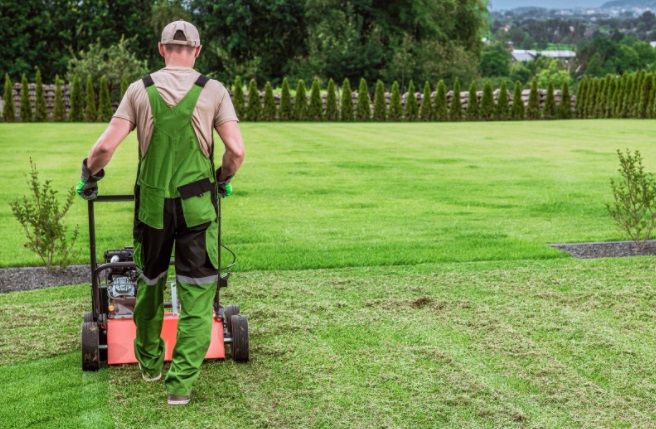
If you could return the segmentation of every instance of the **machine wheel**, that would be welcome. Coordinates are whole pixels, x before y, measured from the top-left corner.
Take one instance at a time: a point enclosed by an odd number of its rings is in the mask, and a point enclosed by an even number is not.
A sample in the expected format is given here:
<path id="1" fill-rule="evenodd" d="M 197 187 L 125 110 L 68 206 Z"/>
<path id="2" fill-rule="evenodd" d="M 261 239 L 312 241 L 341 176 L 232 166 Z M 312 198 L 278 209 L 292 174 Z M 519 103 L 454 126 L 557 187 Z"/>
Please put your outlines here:
<path id="1" fill-rule="evenodd" d="M 84 321 L 85 323 L 89 322 L 93 322 L 93 313 L 91 312 L 85 312 L 84 315 Z"/>
<path id="2" fill-rule="evenodd" d="M 97 324 L 92 322 L 86 322 L 82 324 L 81 338 L 82 346 L 82 367 L 83 371 L 97 371 L 100 366 L 99 341 L 99 328 Z"/>
<path id="3" fill-rule="evenodd" d="M 248 321 L 246 315 L 233 315 L 231 318 L 231 324 L 233 329 L 232 336 L 231 351 L 232 359 L 237 362 L 247 362 L 249 359 L 249 338 Z"/>
<path id="4" fill-rule="evenodd" d="M 240 311 L 239 305 L 227 305 L 224 312 L 224 319 L 226 323 L 226 327 L 228 332 L 231 337 L 232 335 L 232 324 L 231 320 L 232 316 L 237 315 L 241 312 Z"/>

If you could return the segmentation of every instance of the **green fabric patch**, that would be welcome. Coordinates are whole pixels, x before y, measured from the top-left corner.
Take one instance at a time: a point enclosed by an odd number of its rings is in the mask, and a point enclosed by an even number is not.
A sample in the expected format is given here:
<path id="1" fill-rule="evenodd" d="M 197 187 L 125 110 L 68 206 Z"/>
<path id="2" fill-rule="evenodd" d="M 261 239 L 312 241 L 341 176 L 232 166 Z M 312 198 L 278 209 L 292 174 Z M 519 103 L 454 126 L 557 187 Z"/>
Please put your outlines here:
<path id="1" fill-rule="evenodd" d="M 206 231 L 206 248 L 207 254 L 211 263 L 214 268 L 219 269 L 219 259 L 218 254 L 219 250 L 218 237 L 218 223 L 215 219 L 211 224 Z"/>

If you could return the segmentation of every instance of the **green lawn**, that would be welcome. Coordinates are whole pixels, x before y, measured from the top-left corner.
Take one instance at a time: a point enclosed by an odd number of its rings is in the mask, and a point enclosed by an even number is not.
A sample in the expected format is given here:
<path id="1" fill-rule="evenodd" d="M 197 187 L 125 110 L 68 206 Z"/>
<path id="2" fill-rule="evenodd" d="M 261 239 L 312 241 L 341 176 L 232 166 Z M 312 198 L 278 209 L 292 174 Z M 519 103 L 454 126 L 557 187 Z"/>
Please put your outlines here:
<path id="1" fill-rule="evenodd" d="M 430 124 L 243 124 L 248 159 L 235 181 L 235 195 L 225 202 L 225 242 L 238 253 L 238 270 L 222 301 L 240 304 L 251 325 L 251 363 L 207 362 L 196 387 L 196 399 L 185 409 L 166 407 L 163 383 L 144 384 L 135 365 L 104 368 L 96 374 L 83 374 L 79 367 L 79 325 L 90 296 L 87 285 L 0 295 L 0 379 L 5 399 L 0 410 L 0 427 L 38 427 L 369 428 L 486 428 L 509 427 L 589 428 L 656 427 L 656 291 L 652 280 L 655 266 L 652 257 L 579 261 L 546 247 L 545 243 L 621 239 L 603 205 L 610 197 L 608 180 L 617 171 L 616 148 L 640 149 L 648 169 L 656 165 L 656 148 L 652 143 L 656 122 L 626 120 L 550 122 Z M 0 246 L 0 261 L 6 266 L 37 263 L 21 246 L 23 238 L 6 204 L 24 193 L 23 177 L 30 153 L 45 176 L 61 187 L 77 182 L 79 163 L 103 127 L 96 125 L 1 125 L 0 152 L 6 161 L 3 176 L 6 191 L 0 198 L 0 225 L 6 238 Z M 121 148 L 100 187 L 103 193 L 128 193 L 134 178 L 136 143 L 132 139 Z M 99 249 L 129 245 L 131 207 L 114 204 L 104 209 Z M 70 220 L 85 227 L 85 205 L 78 201 Z M 81 237 L 78 263 L 86 262 L 85 237 Z M 10 147 L 12 141 L 34 142 L 32 146 Z"/>

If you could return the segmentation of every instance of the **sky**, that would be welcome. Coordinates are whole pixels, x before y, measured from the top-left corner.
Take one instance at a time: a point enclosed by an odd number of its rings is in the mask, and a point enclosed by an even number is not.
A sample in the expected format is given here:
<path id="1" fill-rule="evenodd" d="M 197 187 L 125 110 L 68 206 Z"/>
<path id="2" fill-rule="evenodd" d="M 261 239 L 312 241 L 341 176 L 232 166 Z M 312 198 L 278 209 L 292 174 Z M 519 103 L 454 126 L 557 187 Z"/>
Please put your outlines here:
<path id="1" fill-rule="evenodd" d="M 489 0 L 492 6 L 492 10 L 507 9 L 529 6 L 536 6 L 550 8 L 564 8 L 587 7 L 598 7 L 605 3 L 608 0 Z"/>

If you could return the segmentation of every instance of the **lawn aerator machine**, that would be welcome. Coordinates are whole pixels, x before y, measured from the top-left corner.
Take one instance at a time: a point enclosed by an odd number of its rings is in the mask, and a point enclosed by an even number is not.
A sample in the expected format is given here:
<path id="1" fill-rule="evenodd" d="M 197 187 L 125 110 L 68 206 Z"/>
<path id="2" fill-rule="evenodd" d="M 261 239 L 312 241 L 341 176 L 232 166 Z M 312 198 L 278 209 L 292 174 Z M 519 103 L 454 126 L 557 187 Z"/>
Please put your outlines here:
<path id="1" fill-rule="evenodd" d="M 104 251 L 104 264 L 97 265 L 94 206 L 95 202 L 121 202 L 134 201 L 134 195 L 109 195 L 88 201 L 88 211 L 91 273 L 91 295 L 92 311 L 84 313 L 84 320 L 81 331 L 82 361 L 82 371 L 94 371 L 100 368 L 101 362 L 105 362 L 109 365 L 131 363 L 137 363 L 133 347 L 136 331 L 133 319 L 133 311 L 136 303 L 138 270 L 134 262 L 134 247 Z M 225 346 L 230 344 L 231 358 L 238 362 L 246 362 L 249 358 L 249 334 L 247 316 L 240 314 L 239 305 L 228 305 L 224 308 L 219 302 L 220 289 L 227 287 L 231 268 L 235 262 L 235 255 L 221 244 L 221 200 L 218 204 L 219 246 L 219 279 L 215 296 L 211 344 L 206 355 L 205 359 L 225 359 Z M 165 360 L 170 362 L 176 337 L 180 307 L 177 297 L 174 281 L 168 281 L 172 301 L 164 303 L 165 311 L 164 321 L 161 335 L 166 344 Z M 233 255 L 233 262 L 225 268 L 225 273 L 221 275 L 221 246 Z M 174 265 L 174 260 L 170 260 L 170 265 Z"/>

